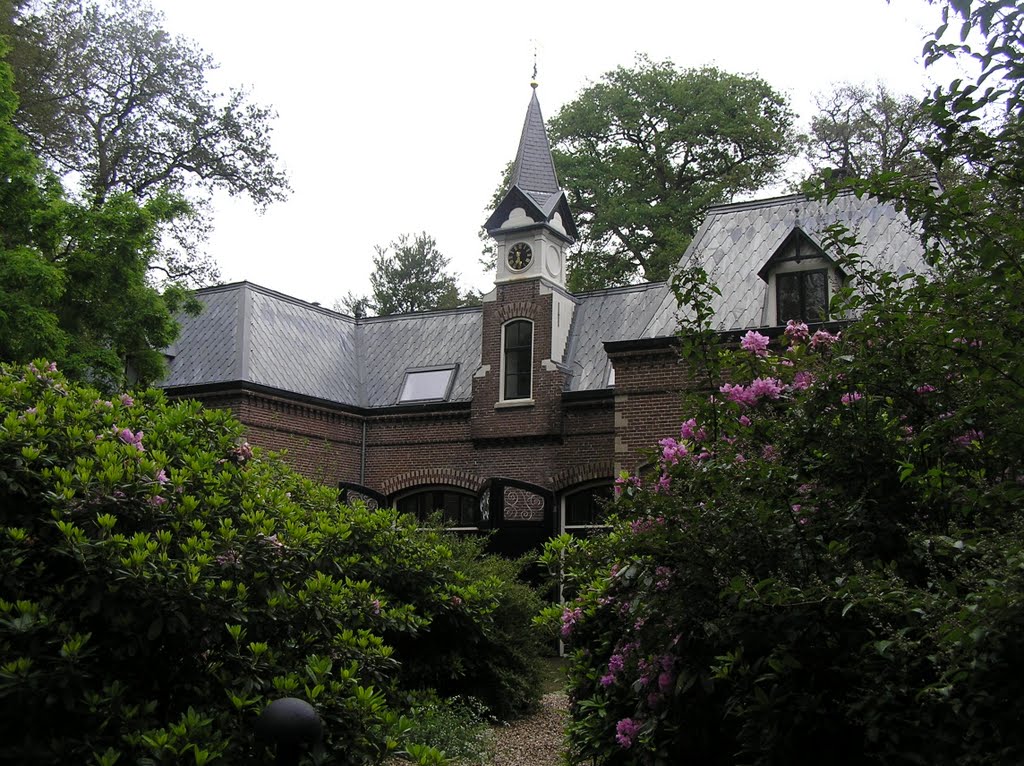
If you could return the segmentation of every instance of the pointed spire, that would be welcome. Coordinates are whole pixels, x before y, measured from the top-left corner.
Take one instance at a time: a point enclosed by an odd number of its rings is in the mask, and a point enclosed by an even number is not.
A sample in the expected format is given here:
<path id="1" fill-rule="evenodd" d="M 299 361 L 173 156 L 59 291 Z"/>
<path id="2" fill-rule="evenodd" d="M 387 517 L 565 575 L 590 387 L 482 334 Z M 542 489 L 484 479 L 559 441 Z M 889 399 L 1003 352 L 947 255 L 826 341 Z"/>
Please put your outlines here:
<path id="1" fill-rule="evenodd" d="M 560 189 L 551 155 L 550 147 L 536 91 L 536 82 L 532 82 L 533 90 L 524 125 L 512 177 L 512 183 L 535 198 L 538 204 L 542 206 L 551 195 L 558 193 Z"/>

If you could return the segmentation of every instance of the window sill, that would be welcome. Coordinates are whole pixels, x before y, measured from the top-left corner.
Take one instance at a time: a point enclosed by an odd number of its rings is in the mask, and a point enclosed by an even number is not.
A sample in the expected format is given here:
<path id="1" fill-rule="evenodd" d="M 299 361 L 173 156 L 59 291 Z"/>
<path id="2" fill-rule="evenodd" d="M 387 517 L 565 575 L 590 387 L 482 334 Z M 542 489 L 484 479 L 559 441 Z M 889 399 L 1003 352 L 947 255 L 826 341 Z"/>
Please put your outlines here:
<path id="1" fill-rule="evenodd" d="M 495 409 L 502 409 L 526 407 L 535 405 L 535 400 L 531 399 L 527 399 L 505 400 L 496 402 L 494 406 Z"/>

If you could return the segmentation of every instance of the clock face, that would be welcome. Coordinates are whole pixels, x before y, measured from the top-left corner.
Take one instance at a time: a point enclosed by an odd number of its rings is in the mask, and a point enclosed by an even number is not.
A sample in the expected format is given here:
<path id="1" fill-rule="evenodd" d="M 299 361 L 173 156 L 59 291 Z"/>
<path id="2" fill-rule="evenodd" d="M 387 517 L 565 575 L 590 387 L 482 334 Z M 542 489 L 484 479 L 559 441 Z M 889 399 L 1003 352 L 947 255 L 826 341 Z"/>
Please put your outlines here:
<path id="1" fill-rule="evenodd" d="M 528 267 L 532 260 L 532 250 L 530 246 L 523 242 L 515 244 L 508 250 L 507 261 L 510 268 L 515 271 L 520 271 Z"/>

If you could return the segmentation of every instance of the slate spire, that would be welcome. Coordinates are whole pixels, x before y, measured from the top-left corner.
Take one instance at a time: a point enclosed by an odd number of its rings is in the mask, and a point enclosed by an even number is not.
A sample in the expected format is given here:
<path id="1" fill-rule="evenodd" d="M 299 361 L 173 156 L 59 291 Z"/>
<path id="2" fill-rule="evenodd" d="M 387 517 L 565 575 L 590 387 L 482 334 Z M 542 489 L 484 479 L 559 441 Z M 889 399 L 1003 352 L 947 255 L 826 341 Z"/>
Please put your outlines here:
<path id="1" fill-rule="evenodd" d="M 549 196 L 560 191 L 546 131 L 536 90 L 537 85 L 535 81 L 530 84 L 533 89 L 531 100 L 529 105 L 513 170 L 512 183 L 535 198 L 542 206 Z"/>
<path id="2" fill-rule="evenodd" d="M 495 231 L 510 227 L 509 216 L 517 209 L 522 209 L 526 216 L 523 220 L 529 225 L 540 225 L 552 227 L 567 241 L 575 241 L 578 235 L 565 193 L 560 188 L 555 169 L 549 142 L 536 90 L 538 83 L 534 80 L 531 84 L 533 90 L 528 108 L 514 165 L 510 184 L 502 200 L 483 226 L 493 236 Z M 515 223 L 515 227 L 521 228 L 524 224 Z"/>

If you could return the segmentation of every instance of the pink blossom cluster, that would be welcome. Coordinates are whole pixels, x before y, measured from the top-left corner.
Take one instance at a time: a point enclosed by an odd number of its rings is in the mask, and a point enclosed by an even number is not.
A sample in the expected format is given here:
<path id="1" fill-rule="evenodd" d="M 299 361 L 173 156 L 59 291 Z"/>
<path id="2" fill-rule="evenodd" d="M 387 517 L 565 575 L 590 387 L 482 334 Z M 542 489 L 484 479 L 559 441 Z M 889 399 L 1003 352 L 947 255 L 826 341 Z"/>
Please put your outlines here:
<path id="1" fill-rule="evenodd" d="M 848 392 L 843 394 L 840 399 L 842 404 L 847 405 L 851 404 L 860 400 L 863 398 L 861 393 L 855 391 L 853 392 Z"/>
<path id="2" fill-rule="evenodd" d="M 759 357 L 766 357 L 768 352 L 769 338 L 755 331 L 749 330 L 743 337 L 740 344 L 741 348 Z"/>
<path id="3" fill-rule="evenodd" d="M 679 460 L 688 455 L 688 450 L 685 444 L 681 443 L 670 437 L 666 437 L 658 442 L 662 449 L 662 461 L 667 464 L 674 465 L 678 464 Z"/>
<path id="4" fill-rule="evenodd" d="M 810 345 L 812 349 L 817 350 L 830 347 L 840 339 L 840 334 L 834 335 L 824 330 L 817 330 L 811 338 Z"/>
<path id="5" fill-rule="evenodd" d="M 784 385 L 779 379 L 771 377 L 760 377 L 754 379 L 747 387 L 740 384 L 725 384 L 720 387 L 720 392 L 724 394 L 728 400 L 736 403 L 743 407 L 753 407 L 762 399 L 778 400 L 784 389 Z"/>
<path id="6" fill-rule="evenodd" d="M 628 492 L 633 489 L 639 489 L 641 486 L 641 479 L 637 476 L 631 476 L 619 475 L 614 482 L 614 495 L 617 500 L 624 492 Z"/>
<path id="7" fill-rule="evenodd" d="M 568 638 L 572 633 L 576 623 L 583 617 L 583 610 L 579 607 L 573 608 L 566 608 L 561 617 L 561 628 L 560 633 L 563 638 Z"/>
<path id="8" fill-rule="evenodd" d="M 141 430 L 133 434 L 131 430 L 127 428 L 118 430 L 115 426 L 114 432 L 119 439 L 126 444 L 132 445 L 140 452 L 144 452 L 145 450 L 142 444 L 143 432 Z"/>
<path id="9" fill-rule="evenodd" d="M 631 718 L 625 718 L 618 721 L 616 728 L 616 741 L 619 746 L 624 749 L 629 749 L 632 745 L 641 728 L 641 724 L 635 721 Z"/>
<path id="10" fill-rule="evenodd" d="M 959 447 L 965 448 L 970 446 L 974 443 L 979 442 L 984 438 L 984 434 L 982 431 L 975 429 L 969 429 L 969 430 L 958 436 L 953 439 L 953 443 Z"/>
<path id="11" fill-rule="evenodd" d="M 806 342 L 809 337 L 809 329 L 806 323 L 798 320 L 788 320 L 784 334 L 790 343 L 796 344 Z"/>
<path id="12" fill-rule="evenodd" d="M 680 433 L 680 438 L 693 441 L 698 443 L 706 440 L 707 436 L 706 430 L 698 425 L 695 418 L 691 418 L 681 424 Z"/>

